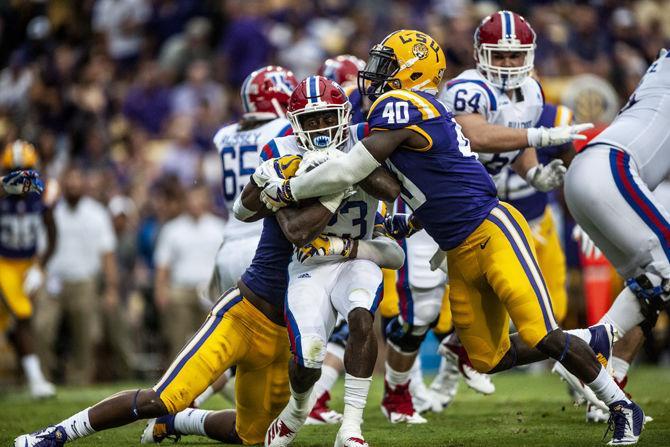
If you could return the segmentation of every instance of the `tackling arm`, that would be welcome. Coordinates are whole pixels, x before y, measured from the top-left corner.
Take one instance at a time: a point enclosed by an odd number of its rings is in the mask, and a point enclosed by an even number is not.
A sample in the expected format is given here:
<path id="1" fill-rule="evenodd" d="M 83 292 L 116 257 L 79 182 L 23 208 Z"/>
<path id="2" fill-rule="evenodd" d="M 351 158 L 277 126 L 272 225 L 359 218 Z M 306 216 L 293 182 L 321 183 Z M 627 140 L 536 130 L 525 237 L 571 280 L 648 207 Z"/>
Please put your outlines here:
<path id="1" fill-rule="evenodd" d="M 359 186 L 368 194 L 381 201 L 388 202 L 392 202 L 400 195 L 400 185 L 397 179 L 385 169 L 380 166 L 373 171 L 372 173 L 359 183 Z"/>

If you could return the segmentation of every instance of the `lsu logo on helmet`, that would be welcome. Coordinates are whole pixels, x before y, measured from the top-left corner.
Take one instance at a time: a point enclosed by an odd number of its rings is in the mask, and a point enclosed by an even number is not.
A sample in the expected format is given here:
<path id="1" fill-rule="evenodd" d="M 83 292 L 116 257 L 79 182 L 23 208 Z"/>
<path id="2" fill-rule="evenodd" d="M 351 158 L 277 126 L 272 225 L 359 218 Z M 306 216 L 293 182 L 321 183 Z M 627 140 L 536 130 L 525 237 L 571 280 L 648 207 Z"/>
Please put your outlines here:
<path id="1" fill-rule="evenodd" d="M 414 30 L 398 30 L 388 35 L 381 43 L 376 45 L 370 50 L 368 61 L 364 69 L 359 72 L 358 81 L 359 92 L 373 99 L 389 90 L 401 89 L 423 91 L 435 94 L 446 68 L 446 58 L 438 43 L 427 34 Z"/>

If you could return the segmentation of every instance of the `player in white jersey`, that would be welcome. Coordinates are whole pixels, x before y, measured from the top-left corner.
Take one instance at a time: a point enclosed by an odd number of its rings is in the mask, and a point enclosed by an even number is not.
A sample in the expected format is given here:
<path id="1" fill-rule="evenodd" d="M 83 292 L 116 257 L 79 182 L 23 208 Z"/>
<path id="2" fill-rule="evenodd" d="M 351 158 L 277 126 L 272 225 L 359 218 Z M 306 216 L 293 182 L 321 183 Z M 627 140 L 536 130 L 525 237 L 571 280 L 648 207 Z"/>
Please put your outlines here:
<path id="1" fill-rule="evenodd" d="M 279 66 L 268 66 L 252 72 L 245 80 L 241 89 L 242 102 L 244 115 L 239 122 L 225 126 L 216 133 L 213 140 L 221 159 L 223 170 L 223 192 L 229 213 L 223 244 L 217 253 L 214 292 L 210 298 L 216 298 L 224 291 L 234 286 L 246 268 L 250 265 L 261 233 L 262 220 L 251 224 L 242 222 L 235 218 L 232 208 L 235 200 L 249 181 L 250 176 L 258 165 L 259 153 L 273 138 L 288 135 L 291 131 L 291 125 L 285 117 L 288 100 L 297 83 L 293 73 Z"/>
<path id="2" fill-rule="evenodd" d="M 544 107 L 544 96 L 539 82 L 530 76 L 534 66 L 535 32 L 524 18 L 510 11 L 499 11 L 485 18 L 475 32 L 474 43 L 477 68 L 465 71 L 449 82 L 439 94 L 439 98 L 448 105 L 471 145 L 489 174 L 496 180 L 506 168 L 510 167 L 533 188 L 545 192 L 561 185 L 565 169 L 561 160 L 553 160 L 545 166 L 539 163 L 535 148 L 558 145 L 572 140 L 586 138 L 576 134 L 592 125 L 537 128 Z M 457 371 L 466 371 L 466 381 L 475 385 L 482 384 L 484 391 L 489 381 L 470 368 L 455 335 L 442 342 L 441 351 L 445 357 L 432 388 L 449 398 L 455 395 L 458 376 Z M 487 390 L 493 390 L 492 384 Z"/>
<path id="3" fill-rule="evenodd" d="M 651 192 L 670 174 L 670 52 L 662 50 L 658 59 L 650 66 L 637 88 L 612 124 L 595 138 L 575 157 L 566 176 L 565 195 L 568 207 L 578 223 L 626 281 L 626 286 L 601 321 L 612 324 L 624 339 L 626 348 L 622 349 L 615 343 L 615 354 L 628 364 L 639 350 L 642 333 L 636 326 L 641 325 L 643 330 L 652 329 L 659 312 L 670 300 L 670 214 Z"/>
<path id="4" fill-rule="evenodd" d="M 285 313 L 294 360 L 290 363 L 289 372 L 292 398 L 287 406 L 269 428 L 265 440 L 265 446 L 284 446 L 290 444 L 305 421 L 314 403 L 310 397 L 326 353 L 326 344 L 340 315 L 346 319 L 351 333 L 344 355 L 345 369 L 345 405 L 342 423 L 335 442 L 336 446 L 362 447 L 367 446 L 361 433 L 361 423 L 377 352 L 373 326 L 374 313 L 378 304 L 382 275 L 380 267 L 367 259 L 349 259 L 354 250 L 360 250 L 361 242 L 372 238 L 378 200 L 364 190 L 367 186 L 360 185 L 347 192 L 319 199 L 330 212 L 328 224 L 319 236 L 309 244 L 298 248 L 289 266 L 289 283 L 285 305 Z M 367 134 L 367 124 L 349 127 L 350 105 L 345 93 L 338 84 L 319 76 L 312 76 L 302 81 L 291 97 L 288 113 L 295 135 L 272 140 L 280 156 L 300 156 L 302 160 L 298 175 L 317 163 L 346 152 Z M 383 170 L 378 170 L 382 178 L 374 181 L 386 195 L 382 198 L 393 200 L 400 190 L 396 180 Z M 342 253 L 342 260 L 322 262 L 314 253 Z M 397 245 L 393 245 L 398 256 L 395 264 L 382 267 L 400 268 L 404 257 Z M 254 182 L 261 187 L 265 183 L 254 176 Z"/>
<path id="5" fill-rule="evenodd" d="M 285 116 L 289 98 L 298 82 L 292 72 L 279 66 L 267 66 L 253 72 L 247 76 L 241 88 L 242 107 L 244 113 L 240 121 L 223 127 L 217 131 L 213 139 L 222 163 L 222 186 L 229 217 L 226 223 L 223 242 L 216 255 L 215 267 L 207 291 L 208 299 L 213 302 L 225 291 L 235 286 L 243 273 L 251 263 L 259 241 L 262 229 L 262 220 L 251 223 L 244 223 L 234 217 L 233 204 L 247 183 L 258 164 L 260 152 L 273 138 L 290 134 L 291 126 Z M 221 378 L 207 388 L 205 392 L 196 399 L 195 404 L 199 407 L 210 397 L 225 386 L 231 374 L 228 370 Z"/>

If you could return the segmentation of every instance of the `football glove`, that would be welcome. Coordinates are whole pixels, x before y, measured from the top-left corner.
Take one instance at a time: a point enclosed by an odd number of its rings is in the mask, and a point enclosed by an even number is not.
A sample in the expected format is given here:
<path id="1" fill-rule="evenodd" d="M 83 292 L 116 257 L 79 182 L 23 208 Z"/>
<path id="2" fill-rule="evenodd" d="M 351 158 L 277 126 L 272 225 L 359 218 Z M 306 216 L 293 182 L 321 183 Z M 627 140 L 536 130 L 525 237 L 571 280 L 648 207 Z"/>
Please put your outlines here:
<path id="1" fill-rule="evenodd" d="M 3 188 L 8 194 L 17 195 L 24 194 L 30 192 L 42 193 L 44 189 L 44 184 L 39 177 L 39 172 L 32 170 L 18 170 L 10 173 L 2 177 L 2 184 Z"/>
<path id="2" fill-rule="evenodd" d="M 602 253 L 585 231 L 579 225 L 575 225 L 572 232 L 572 239 L 579 243 L 580 249 L 584 256 L 588 258 L 592 257 L 594 258 L 598 258 L 602 256 Z"/>
<path id="3" fill-rule="evenodd" d="M 302 247 L 296 249 L 296 256 L 299 262 L 303 264 L 312 264 L 320 262 L 325 262 L 331 260 L 324 258 L 335 256 L 345 258 L 349 257 L 354 246 L 354 241 L 350 238 L 342 238 L 334 236 L 330 236 L 320 235 L 310 243 Z"/>
<path id="4" fill-rule="evenodd" d="M 305 153 L 302 161 L 299 168 L 296 173 L 296 176 L 298 176 L 313 169 L 328 160 L 331 156 L 330 151 L 322 150 L 312 150 Z M 336 151 L 340 154 L 342 152 Z"/>
<path id="5" fill-rule="evenodd" d="M 295 200 L 292 195 L 290 185 L 290 179 L 271 179 L 266 184 L 260 196 L 261 201 L 265 204 L 267 208 L 275 212 L 284 207 L 296 201 Z"/>
<path id="6" fill-rule="evenodd" d="M 268 181 L 275 179 L 288 179 L 296 175 L 301 163 L 302 157 L 298 155 L 288 155 L 267 160 L 257 167 L 252 176 L 252 178 L 255 184 L 260 187 L 264 187 Z"/>
<path id="7" fill-rule="evenodd" d="M 399 214 L 389 215 L 384 220 L 383 225 L 387 235 L 397 240 L 403 239 L 411 236 L 422 229 L 422 227 L 414 215 L 415 214 L 411 214 L 397 213 Z"/>
<path id="8" fill-rule="evenodd" d="M 539 164 L 529 169 L 526 175 L 526 181 L 538 191 L 545 192 L 555 189 L 562 184 L 567 169 L 563 164 L 562 160 L 555 159 L 545 166 Z"/>
<path id="9" fill-rule="evenodd" d="M 23 284 L 23 289 L 27 296 L 33 296 L 44 283 L 45 276 L 42 270 L 39 266 L 35 264 L 28 269 L 24 277 Z"/>
<path id="10" fill-rule="evenodd" d="M 550 128 L 545 127 L 533 128 L 528 129 L 527 133 L 529 146 L 539 148 L 539 147 L 556 146 L 571 142 L 575 140 L 586 140 L 586 136 L 579 133 L 583 131 L 594 127 L 593 123 L 585 123 L 576 125 L 568 125 Z"/>

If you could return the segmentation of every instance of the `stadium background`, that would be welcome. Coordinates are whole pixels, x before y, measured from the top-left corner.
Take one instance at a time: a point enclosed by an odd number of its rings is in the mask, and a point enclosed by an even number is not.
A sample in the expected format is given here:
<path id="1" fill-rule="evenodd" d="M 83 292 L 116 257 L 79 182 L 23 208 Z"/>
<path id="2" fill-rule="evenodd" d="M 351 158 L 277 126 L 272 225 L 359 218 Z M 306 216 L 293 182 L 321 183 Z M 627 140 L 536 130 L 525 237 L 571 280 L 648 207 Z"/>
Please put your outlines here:
<path id="1" fill-rule="evenodd" d="M 634 88 L 659 48 L 670 45 L 669 1 L 509 1 L 497 2 L 454 0 L 388 1 L 210 0 L 18 0 L 0 2 L 0 144 L 22 138 L 34 142 L 42 158 L 41 172 L 49 179 L 59 179 L 68 163 L 76 163 L 85 170 L 88 195 L 108 206 L 114 197 L 118 205 L 109 211 L 124 216 L 116 227 L 121 290 L 120 310 L 127 325 L 127 352 L 115 352 L 100 333 L 96 380 L 154 378 L 166 361 L 159 329 L 161 323 L 153 304 L 153 251 L 160 226 L 180 212 L 185 189 L 196 182 L 211 189 L 212 210 L 226 218 L 222 203 L 220 162 L 210 139 L 221 125 L 240 117 L 239 87 L 245 76 L 254 69 L 274 62 L 293 70 L 298 80 L 315 71 L 325 58 L 346 52 L 365 59 L 368 49 L 390 31 L 401 28 L 421 28 L 440 42 L 448 58 L 446 80 L 472 65 L 472 33 L 481 18 L 497 9 L 510 9 L 526 16 L 539 36 L 535 62 L 548 102 L 564 102 L 575 110 L 578 121 L 608 122 Z M 584 325 L 583 271 L 576 247 L 569 237 L 565 237 L 570 269 L 569 282 L 570 308 L 566 327 Z M 641 361 L 670 365 L 670 344 L 665 316 L 648 342 Z M 20 380 L 16 359 L 4 337 L 0 341 L 0 383 L 17 384 Z M 424 346 L 424 364 L 429 368 L 436 366 L 435 343 Z M 56 354 L 68 351 L 68 329 L 65 321 Z M 564 234 L 570 235 L 570 216 L 564 216 Z M 89 316 L 103 322 L 105 309 L 100 305 L 99 315 Z M 556 197 L 556 210 L 561 210 L 561 197 Z"/>

